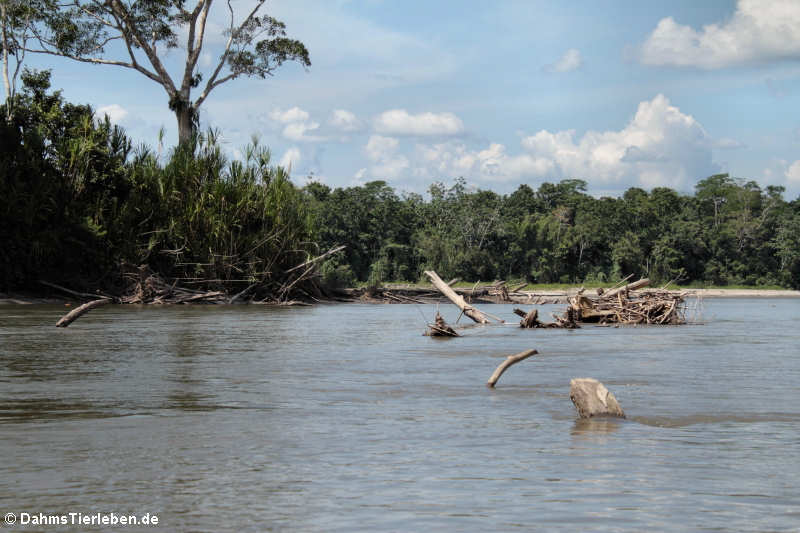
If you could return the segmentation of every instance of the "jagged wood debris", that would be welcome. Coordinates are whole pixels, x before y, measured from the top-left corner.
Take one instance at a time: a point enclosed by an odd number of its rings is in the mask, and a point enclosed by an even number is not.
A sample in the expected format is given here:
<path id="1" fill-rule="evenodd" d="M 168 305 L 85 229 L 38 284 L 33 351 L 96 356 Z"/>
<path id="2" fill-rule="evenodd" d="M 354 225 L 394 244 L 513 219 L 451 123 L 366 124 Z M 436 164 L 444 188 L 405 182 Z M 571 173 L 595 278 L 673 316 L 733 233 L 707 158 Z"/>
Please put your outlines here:
<path id="1" fill-rule="evenodd" d="M 647 290 L 634 294 L 630 291 L 649 285 L 649 280 L 645 278 L 633 283 L 618 288 L 603 292 L 597 298 L 584 295 L 582 291 L 569 299 L 568 312 L 572 313 L 576 321 L 606 324 L 684 324 L 683 294 L 666 290 Z"/>

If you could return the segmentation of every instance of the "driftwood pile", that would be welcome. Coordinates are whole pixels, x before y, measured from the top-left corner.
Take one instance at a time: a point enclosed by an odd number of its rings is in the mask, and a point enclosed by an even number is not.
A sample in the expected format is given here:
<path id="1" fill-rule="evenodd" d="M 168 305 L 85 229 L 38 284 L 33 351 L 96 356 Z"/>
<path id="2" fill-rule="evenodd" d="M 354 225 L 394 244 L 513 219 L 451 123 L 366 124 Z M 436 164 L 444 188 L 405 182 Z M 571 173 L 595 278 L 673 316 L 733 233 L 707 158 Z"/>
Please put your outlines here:
<path id="1" fill-rule="evenodd" d="M 249 285 L 235 293 L 226 290 L 236 286 L 233 282 L 242 282 L 246 280 L 190 280 L 206 286 L 224 290 L 203 290 L 191 288 L 178 284 L 188 280 L 181 278 L 168 282 L 145 265 L 135 268 L 128 268 L 122 275 L 126 285 L 115 295 L 100 292 L 91 293 L 77 291 L 40 279 L 41 284 L 60 291 L 81 300 L 92 300 L 76 308 L 59 320 L 57 326 L 66 327 L 76 319 L 92 309 L 109 303 L 122 304 L 232 304 L 237 302 L 264 303 L 283 305 L 311 305 L 304 301 L 290 300 L 292 296 L 319 302 L 332 300 L 321 285 L 318 268 L 320 261 L 344 249 L 344 244 L 303 262 L 285 271 L 282 275 L 260 280 L 248 280 Z"/>
<path id="2" fill-rule="evenodd" d="M 580 292 L 575 296 L 569 299 L 569 308 L 575 315 L 577 321 L 604 324 L 623 324 L 630 325 L 647 324 L 676 325 L 686 323 L 683 294 L 663 289 L 637 292 L 634 296 L 630 291 L 649 285 L 649 279 L 643 279 L 620 288 L 600 293 L 597 297 L 590 297 Z"/>
<path id="3" fill-rule="evenodd" d="M 647 278 L 608 290 L 598 289 L 595 297 L 586 294 L 584 289 L 580 289 L 575 296 L 568 298 L 568 305 L 563 314 L 551 314 L 555 322 L 541 322 L 536 309 L 526 312 L 517 307 L 513 312 L 521 317 L 520 328 L 558 328 L 571 329 L 580 328 L 579 323 L 597 323 L 601 325 L 619 324 L 634 325 L 643 324 L 676 325 L 686 323 L 683 293 L 662 289 L 632 292 L 647 286 L 650 282 Z M 488 324 L 491 318 L 503 323 L 503 320 L 477 308 L 467 302 L 462 294 L 451 287 L 452 282 L 446 283 L 433 271 L 424 272 L 439 292 L 461 309 L 462 314 L 481 324 Z M 496 291 L 508 295 L 504 282 L 494 285 Z"/>
<path id="4" fill-rule="evenodd" d="M 145 267 L 133 272 L 126 273 L 125 277 L 128 282 L 128 287 L 124 295 L 119 298 L 119 303 L 134 304 L 164 304 L 207 303 L 215 303 L 219 304 L 228 303 L 229 299 L 223 291 L 201 291 L 177 286 L 177 283 L 167 283 L 162 278 Z"/>

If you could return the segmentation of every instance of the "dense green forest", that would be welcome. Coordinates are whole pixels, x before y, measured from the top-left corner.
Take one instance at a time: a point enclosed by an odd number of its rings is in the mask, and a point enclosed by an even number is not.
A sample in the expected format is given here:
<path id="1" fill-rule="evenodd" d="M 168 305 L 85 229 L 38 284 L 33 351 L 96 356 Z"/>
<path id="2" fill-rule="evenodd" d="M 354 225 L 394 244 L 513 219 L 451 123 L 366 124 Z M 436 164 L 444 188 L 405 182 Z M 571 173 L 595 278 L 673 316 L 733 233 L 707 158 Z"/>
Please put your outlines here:
<path id="1" fill-rule="evenodd" d="M 589 196 L 585 180 L 571 179 L 532 187 L 523 183 L 511 195 L 471 189 L 462 178 L 432 184 L 426 195 L 400 193 L 381 180 L 350 188 L 331 188 L 313 180 L 303 187 L 294 186 L 284 170 L 271 164 L 269 150 L 255 143 L 245 149 L 243 161 L 228 159 L 210 131 L 165 154 L 146 146 L 135 146 L 120 128 L 94 118 L 91 107 L 71 104 L 50 89 L 49 74 L 26 72 L 23 89 L 0 108 L 5 119 L 0 126 L 0 290 L 31 290 L 42 279 L 84 289 L 120 290 L 123 274 L 144 264 L 168 280 L 230 290 L 256 281 L 267 285 L 288 269 L 341 243 L 347 248 L 320 265 L 324 281 L 330 286 L 419 280 L 425 268 L 465 280 L 522 279 L 539 283 L 605 282 L 630 274 L 689 283 L 800 286 L 800 199 L 785 201 L 782 186 L 763 189 L 755 182 L 718 174 L 699 181 L 692 196 L 666 188 L 630 189 L 618 198 Z"/>

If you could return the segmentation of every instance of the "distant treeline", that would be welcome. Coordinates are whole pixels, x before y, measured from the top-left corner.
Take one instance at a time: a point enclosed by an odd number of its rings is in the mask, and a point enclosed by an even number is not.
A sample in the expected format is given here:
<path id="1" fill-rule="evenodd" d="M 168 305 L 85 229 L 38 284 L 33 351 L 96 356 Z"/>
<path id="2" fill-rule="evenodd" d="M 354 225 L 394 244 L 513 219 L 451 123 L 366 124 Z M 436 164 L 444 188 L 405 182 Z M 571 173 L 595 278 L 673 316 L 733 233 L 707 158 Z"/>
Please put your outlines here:
<path id="1" fill-rule="evenodd" d="M 800 286 L 800 200 L 785 202 L 782 187 L 770 186 L 763 190 L 753 181 L 736 180 L 723 173 L 699 181 L 694 195 L 682 195 L 668 188 L 656 188 L 649 192 L 631 187 L 619 198 L 588 196 L 585 181 L 574 179 L 540 185 L 536 190 L 524 184 L 507 196 L 484 190 L 470 191 L 460 178 L 452 185 L 432 184 L 428 200 L 417 194 L 399 195 L 383 182 L 372 182 L 360 187 L 333 190 L 315 182 L 303 190 L 311 198 L 317 239 L 323 249 L 335 243 L 348 244 L 344 255 L 325 264 L 323 273 L 332 280 L 338 277 L 345 285 L 357 280 L 375 283 L 387 280 L 418 280 L 425 269 L 435 269 L 442 277 L 469 280 L 522 279 L 538 283 L 608 282 L 628 275 L 645 276 L 661 283 L 672 280 L 685 283 Z"/>
<path id="2" fill-rule="evenodd" d="M 434 269 L 443 277 L 460 277 L 467 281 L 517 278 L 540 283 L 606 282 L 630 274 L 668 281 L 800 287 L 800 200 L 784 201 L 782 187 L 761 188 L 755 183 L 717 174 L 698 182 L 694 195 L 681 195 L 668 188 L 630 189 L 620 198 L 594 198 L 586 193 L 586 181 L 574 179 L 540 185 L 536 190 L 525 184 L 509 195 L 468 189 L 463 179 L 430 185 L 429 195 L 400 194 L 380 180 L 357 187 L 333 189 L 316 181 L 296 188 L 282 169 L 271 165 L 269 150 L 254 144 L 246 148 L 242 162 L 227 160 L 212 133 L 163 155 L 145 146 L 134 147 L 121 128 L 95 120 L 90 107 L 66 103 L 58 92 L 50 92 L 48 73 L 26 73 L 22 92 L 1 107 L 0 139 L 0 290 L 32 289 L 41 279 L 86 289 L 123 287 L 125 274 L 145 265 L 165 279 L 199 287 L 235 290 L 256 282 L 267 286 L 287 270 L 342 243 L 348 248 L 321 264 L 323 278 L 330 286 L 419 280 L 424 269 Z"/>

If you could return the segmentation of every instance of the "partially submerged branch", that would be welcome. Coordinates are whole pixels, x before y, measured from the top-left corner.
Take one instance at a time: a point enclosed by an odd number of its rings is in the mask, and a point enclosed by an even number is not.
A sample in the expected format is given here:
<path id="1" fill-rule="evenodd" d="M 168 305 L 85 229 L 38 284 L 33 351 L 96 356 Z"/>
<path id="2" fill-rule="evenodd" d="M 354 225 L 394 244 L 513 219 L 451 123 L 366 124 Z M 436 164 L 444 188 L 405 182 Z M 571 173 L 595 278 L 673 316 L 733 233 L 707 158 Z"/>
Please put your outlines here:
<path id="1" fill-rule="evenodd" d="M 508 356 L 496 369 L 487 382 L 487 386 L 490 388 L 494 388 L 496 383 L 504 372 L 511 366 L 519 362 L 524 360 L 533 355 L 538 354 L 538 350 L 531 349 L 514 355 Z"/>
<path id="2" fill-rule="evenodd" d="M 64 316 L 56 323 L 56 327 L 67 327 L 75 320 L 92 309 L 111 303 L 112 299 L 107 298 L 94 300 L 84 304 L 74 309 Z"/>

